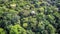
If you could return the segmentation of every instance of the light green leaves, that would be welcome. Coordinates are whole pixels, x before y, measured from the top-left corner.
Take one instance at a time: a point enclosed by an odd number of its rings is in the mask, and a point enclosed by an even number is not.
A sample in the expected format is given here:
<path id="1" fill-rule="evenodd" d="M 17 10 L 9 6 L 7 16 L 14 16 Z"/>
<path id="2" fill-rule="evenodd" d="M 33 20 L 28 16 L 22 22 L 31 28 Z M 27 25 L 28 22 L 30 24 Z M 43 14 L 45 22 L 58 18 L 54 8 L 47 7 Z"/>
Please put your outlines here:
<path id="1" fill-rule="evenodd" d="M 17 24 L 13 26 L 9 26 L 10 34 L 26 34 L 26 30 L 19 25 Z"/>
<path id="2" fill-rule="evenodd" d="M 6 31 L 4 29 L 0 28 L 0 34 L 6 34 Z"/>

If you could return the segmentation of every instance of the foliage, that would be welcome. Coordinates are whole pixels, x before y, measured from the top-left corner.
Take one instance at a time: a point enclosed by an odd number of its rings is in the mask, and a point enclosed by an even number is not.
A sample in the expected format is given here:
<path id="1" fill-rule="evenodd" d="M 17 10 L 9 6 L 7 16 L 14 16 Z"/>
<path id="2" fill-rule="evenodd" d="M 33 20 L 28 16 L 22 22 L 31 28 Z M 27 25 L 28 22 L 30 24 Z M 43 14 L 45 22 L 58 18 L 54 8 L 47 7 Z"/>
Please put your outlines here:
<path id="1" fill-rule="evenodd" d="M 6 31 L 4 29 L 0 28 L 0 34 L 6 34 Z"/>
<path id="2" fill-rule="evenodd" d="M 10 34 L 26 34 L 26 30 L 24 29 L 19 25 L 15 25 L 13 26 L 9 26 Z"/>
<path id="3" fill-rule="evenodd" d="M 0 0 L 0 34 L 6 34 L 4 33 L 9 34 L 60 34 L 60 0 Z"/>

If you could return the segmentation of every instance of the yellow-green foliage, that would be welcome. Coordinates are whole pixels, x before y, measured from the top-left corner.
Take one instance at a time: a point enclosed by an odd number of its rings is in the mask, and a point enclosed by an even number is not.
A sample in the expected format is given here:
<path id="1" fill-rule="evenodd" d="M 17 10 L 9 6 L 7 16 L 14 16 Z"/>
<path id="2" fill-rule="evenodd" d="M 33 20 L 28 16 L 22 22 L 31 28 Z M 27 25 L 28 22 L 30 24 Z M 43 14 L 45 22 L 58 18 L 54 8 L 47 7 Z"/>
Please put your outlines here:
<path id="1" fill-rule="evenodd" d="M 19 25 L 15 25 L 13 26 L 9 26 L 10 32 L 10 34 L 26 34 L 26 30 Z"/>
<path id="2" fill-rule="evenodd" d="M 6 31 L 2 28 L 0 28 L 0 34 L 6 34 Z"/>

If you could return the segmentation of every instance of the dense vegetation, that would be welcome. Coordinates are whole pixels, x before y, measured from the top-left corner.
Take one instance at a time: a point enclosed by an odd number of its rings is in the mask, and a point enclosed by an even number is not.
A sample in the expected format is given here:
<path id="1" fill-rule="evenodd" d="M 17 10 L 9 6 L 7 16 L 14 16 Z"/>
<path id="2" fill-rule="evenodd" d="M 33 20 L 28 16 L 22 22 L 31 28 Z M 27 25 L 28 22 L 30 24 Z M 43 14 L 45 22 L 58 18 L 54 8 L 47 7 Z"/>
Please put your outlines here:
<path id="1" fill-rule="evenodd" d="M 0 34 L 60 34 L 59 31 L 60 33 L 60 0 L 0 0 Z"/>

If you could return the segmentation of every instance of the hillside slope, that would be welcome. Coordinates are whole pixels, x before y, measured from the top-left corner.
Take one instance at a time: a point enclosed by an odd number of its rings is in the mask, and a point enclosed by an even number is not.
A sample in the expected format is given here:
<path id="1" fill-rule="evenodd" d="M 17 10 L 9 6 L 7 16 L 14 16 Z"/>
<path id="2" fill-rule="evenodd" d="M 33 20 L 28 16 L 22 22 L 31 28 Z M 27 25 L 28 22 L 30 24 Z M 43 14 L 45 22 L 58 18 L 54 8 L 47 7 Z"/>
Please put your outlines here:
<path id="1" fill-rule="evenodd" d="M 0 0 L 0 34 L 60 34 L 60 0 Z"/>

